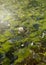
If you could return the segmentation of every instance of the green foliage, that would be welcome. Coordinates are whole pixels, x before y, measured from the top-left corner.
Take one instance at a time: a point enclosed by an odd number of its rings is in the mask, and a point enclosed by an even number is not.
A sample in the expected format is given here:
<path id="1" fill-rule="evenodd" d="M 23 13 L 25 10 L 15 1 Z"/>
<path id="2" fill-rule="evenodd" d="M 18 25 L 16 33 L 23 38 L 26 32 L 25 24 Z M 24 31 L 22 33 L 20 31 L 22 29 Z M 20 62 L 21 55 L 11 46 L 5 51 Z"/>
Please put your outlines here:
<path id="1" fill-rule="evenodd" d="M 2 58 L 1 56 L 1 62 L 0 64 L 5 65 L 11 65 L 9 64 L 18 65 L 46 65 L 46 0 L 0 0 L 0 55 L 1 53 L 5 55 L 5 57 L 6 58 Z M 16 59 L 8 58 L 6 55 L 9 51 L 9 54 L 13 55 L 15 58 Z M 20 34 L 18 29 L 19 27 L 23 27 L 24 28 L 24 32 L 20 32 Z M 44 32 L 44 36 L 43 34 Z M 43 35 L 43 39 L 42 37 Z M 12 60 L 12 64 L 11 62 Z"/>

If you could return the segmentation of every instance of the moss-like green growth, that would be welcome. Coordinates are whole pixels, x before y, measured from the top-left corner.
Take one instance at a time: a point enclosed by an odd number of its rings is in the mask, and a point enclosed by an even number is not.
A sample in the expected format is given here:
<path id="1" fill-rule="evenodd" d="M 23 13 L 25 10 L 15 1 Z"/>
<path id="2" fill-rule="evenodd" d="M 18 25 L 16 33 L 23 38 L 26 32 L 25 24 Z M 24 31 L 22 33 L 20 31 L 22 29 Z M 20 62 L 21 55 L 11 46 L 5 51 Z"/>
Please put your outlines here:
<path id="1" fill-rule="evenodd" d="M 0 64 L 3 65 L 12 65 L 10 64 L 15 65 L 46 65 L 46 0 L 0 0 Z"/>

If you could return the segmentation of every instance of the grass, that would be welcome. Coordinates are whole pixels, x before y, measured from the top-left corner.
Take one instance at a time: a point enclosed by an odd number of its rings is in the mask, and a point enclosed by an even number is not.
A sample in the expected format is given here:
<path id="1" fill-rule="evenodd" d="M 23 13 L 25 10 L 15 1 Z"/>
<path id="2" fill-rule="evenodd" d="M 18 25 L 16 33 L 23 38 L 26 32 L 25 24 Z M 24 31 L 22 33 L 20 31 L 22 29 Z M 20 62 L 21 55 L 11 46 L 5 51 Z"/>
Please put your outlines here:
<path id="1" fill-rule="evenodd" d="M 15 0 L 15 2 L 12 0 L 11 1 L 7 0 L 8 1 L 4 0 L 1 0 L 0 3 L 0 5 L 2 1 L 3 2 L 2 6 L 1 10 L 2 9 L 1 11 L 3 10 L 4 10 L 3 12 L 2 17 L 4 13 L 5 14 L 6 14 L 5 18 L 2 19 L 3 22 L 8 21 L 10 23 L 10 27 L 3 32 L 3 33 L 4 34 L 0 33 L 0 44 L 1 48 L 0 49 L 0 53 L 5 53 L 9 51 L 11 47 L 14 47 L 12 48 L 17 47 L 18 51 L 19 50 L 18 52 L 16 51 L 14 51 L 14 55 L 17 55 L 18 57 L 17 61 L 16 59 L 14 63 L 15 65 L 17 62 L 21 62 L 23 60 L 31 54 L 29 50 L 30 50 L 30 44 L 29 47 L 26 47 L 22 49 L 19 49 L 18 48 L 20 46 L 22 42 L 23 45 L 25 42 L 29 42 L 32 43 L 30 42 L 38 43 L 36 42 L 41 41 L 42 38 L 40 37 L 42 32 L 42 31 L 46 29 L 46 0 L 42 1 L 44 0 L 38 0 L 34 2 L 33 1 L 35 0 L 29 0 L 31 1 L 27 0 L 24 0 L 26 1 L 22 0 L 17 1 L 19 0 Z M 18 34 L 18 32 L 17 28 L 20 27 L 21 27 L 21 26 L 26 28 L 26 32 L 22 33 L 23 34 Z M 36 32 L 36 28 L 33 27 L 34 24 L 39 24 L 40 25 L 38 30 Z M 16 38 L 15 39 L 13 43 L 11 43 L 9 42 L 9 38 L 12 39 Z M 7 14 L 4 12 L 4 11 L 7 11 Z M 9 12 L 11 15 L 7 15 Z M 12 30 L 15 32 L 10 32 Z M 5 57 L 6 59 L 8 58 L 6 57 Z M 46 56 L 46 51 L 45 54 Z M 5 10 L 4 9 L 3 8 L 5 8 Z M 1 13 L 0 11 L 0 14 L 1 14 Z M 3 30 L 2 28 L 1 30 Z M 6 39 L 6 43 L 5 41 Z M 6 65 L 5 63 L 4 65 Z M 3 5 L 4 3 L 4 6 Z"/>

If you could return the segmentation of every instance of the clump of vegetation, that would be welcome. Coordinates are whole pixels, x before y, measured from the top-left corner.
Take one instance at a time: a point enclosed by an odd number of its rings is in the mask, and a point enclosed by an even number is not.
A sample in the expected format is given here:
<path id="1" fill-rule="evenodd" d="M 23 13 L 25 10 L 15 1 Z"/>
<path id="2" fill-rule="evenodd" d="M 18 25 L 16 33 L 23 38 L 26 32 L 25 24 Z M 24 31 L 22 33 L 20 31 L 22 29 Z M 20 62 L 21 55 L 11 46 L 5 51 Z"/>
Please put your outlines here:
<path id="1" fill-rule="evenodd" d="M 0 0 L 0 65 L 46 65 L 46 1 L 44 0 Z"/>

